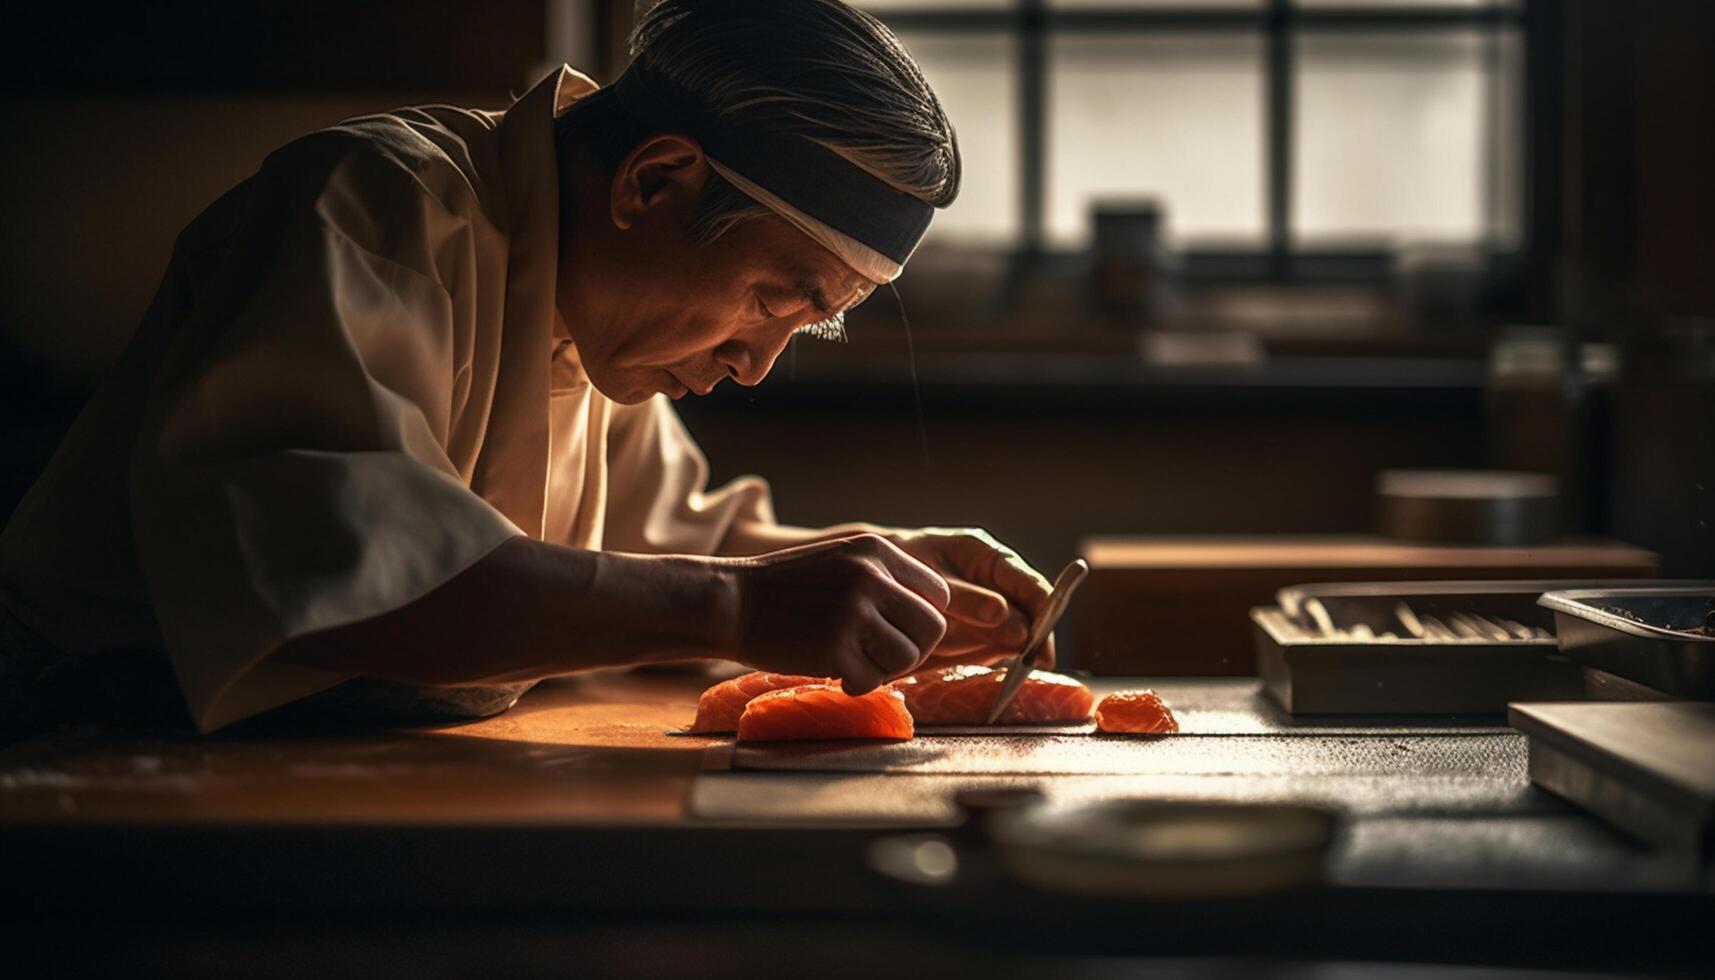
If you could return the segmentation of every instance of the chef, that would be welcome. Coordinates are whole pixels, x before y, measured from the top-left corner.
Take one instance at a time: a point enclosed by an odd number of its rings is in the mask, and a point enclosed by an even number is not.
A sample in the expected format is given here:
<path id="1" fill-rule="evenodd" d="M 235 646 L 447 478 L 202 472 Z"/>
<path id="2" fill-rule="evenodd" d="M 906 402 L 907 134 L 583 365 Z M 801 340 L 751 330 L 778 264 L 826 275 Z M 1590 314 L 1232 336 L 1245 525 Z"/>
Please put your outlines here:
<path id="1" fill-rule="evenodd" d="M 286 146 L 184 229 L 143 325 L 0 537 L 1 706 L 13 724 L 102 707 L 121 715 L 147 696 L 150 663 L 203 732 L 297 701 L 403 720 L 491 714 L 540 678 L 599 667 L 710 657 L 783 672 L 835 676 L 856 695 L 938 658 L 987 661 L 1017 650 L 1048 593 L 1041 575 L 984 532 L 969 529 L 791 528 L 774 520 L 767 484 L 752 476 L 709 490 L 707 464 L 671 404 L 725 381 L 757 385 L 794 335 L 838 336 L 845 311 L 898 275 L 931 220 L 957 193 L 960 163 L 951 125 L 908 54 L 879 22 L 834 0 L 664 0 L 639 22 L 630 69 L 608 89 L 562 67 L 501 113 L 433 105 L 354 119 Z"/>

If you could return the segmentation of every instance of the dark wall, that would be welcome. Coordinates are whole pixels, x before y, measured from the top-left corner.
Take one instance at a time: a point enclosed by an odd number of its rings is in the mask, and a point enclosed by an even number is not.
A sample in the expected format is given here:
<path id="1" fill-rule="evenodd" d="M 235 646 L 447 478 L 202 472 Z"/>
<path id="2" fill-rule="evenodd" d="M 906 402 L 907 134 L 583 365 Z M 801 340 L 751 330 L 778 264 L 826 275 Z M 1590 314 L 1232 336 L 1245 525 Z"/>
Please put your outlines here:
<path id="1" fill-rule="evenodd" d="M 6 28 L 0 35 L 0 85 L 13 91 L 123 93 L 153 92 L 330 92 L 423 90 L 504 91 L 518 84 L 520 71 L 543 57 L 544 2 L 476 3 L 449 0 L 361 3 L 318 0 L 262 4 L 202 1 L 185 3 L 108 5 L 10 4 Z"/>
<path id="2" fill-rule="evenodd" d="M 1610 460 L 1609 523 L 1615 533 L 1663 553 L 1665 574 L 1715 578 L 1715 251 L 1715 18 L 1715 4 L 1691 0 L 1647 0 L 1622 4 L 1592 0 L 1564 3 L 1564 317 L 1587 337 L 1611 340 L 1623 347 L 1624 376 L 1615 391 Z"/>
<path id="3" fill-rule="evenodd" d="M 1393 466 L 1466 467 L 1482 464 L 1482 394 L 1476 389 L 1417 390 L 1214 387 L 1135 388 L 1050 386 L 994 388 L 933 384 L 922 388 L 922 433 L 910 384 L 799 385 L 781 377 L 750 391 L 725 386 L 710 398 L 681 402 L 681 413 L 711 459 L 717 481 L 750 471 L 770 478 L 781 520 L 813 526 L 859 520 L 895 525 L 966 524 L 985 526 L 1041 567 L 1055 567 L 1075 556 L 1079 539 L 1102 533 L 1350 533 L 1372 527 L 1371 498 L 1376 471 Z"/>
<path id="4" fill-rule="evenodd" d="M 1624 340 L 1657 329 L 1663 319 L 1715 315 L 1715 278 L 1708 274 L 1715 257 L 1715 183 L 1708 178 L 1715 155 L 1715 5 L 1694 0 L 1644 0 L 1622 4 L 1593 0 L 1571 0 L 1562 6 L 1564 111 L 1563 170 L 1565 317 L 1587 327 L 1587 335 Z"/>
<path id="5" fill-rule="evenodd" d="M 0 160 L 0 449 L 0 519 L 31 482 L 75 410 L 132 333 L 164 269 L 173 238 L 202 208 L 253 171 L 268 152 L 298 136 L 357 114 L 430 101 L 502 107 L 544 61 L 544 3 L 379 2 L 354 4 L 315 1 L 290 4 L 194 3 L 115 5 L 11 4 L 0 32 L 0 130 L 7 134 Z"/>
<path id="6" fill-rule="evenodd" d="M 206 205 L 247 175 L 278 145 L 351 115 L 433 100 L 501 107 L 544 60 L 542 3 L 476 5 L 444 2 L 356 4 L 311 3 L 262 5 L 201 3 L 115 6 L 14 5 L 0 34 L 0 126 L 8 136 L 0 173 L 0 365 L 27 383 L 7 385 L 9 392 L 88 388 L 120 349 L 150 298 L 176 233 Z"/>

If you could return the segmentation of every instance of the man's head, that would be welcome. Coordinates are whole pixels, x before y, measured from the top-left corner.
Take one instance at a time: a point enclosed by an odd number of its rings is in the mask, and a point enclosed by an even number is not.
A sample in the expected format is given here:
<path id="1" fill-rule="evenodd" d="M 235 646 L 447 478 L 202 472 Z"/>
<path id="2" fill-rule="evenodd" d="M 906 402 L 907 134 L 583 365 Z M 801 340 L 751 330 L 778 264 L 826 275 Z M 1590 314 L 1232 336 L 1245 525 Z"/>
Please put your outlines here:
<path id="1" fill-rule="evenodd" d="M 564 202 L 560 305 L 593 383 L 608 396 L 628 404 L 658 393 L 705 392 L 727 376 L 747 385 L 761 381 L 795 332 L 836 333 L 838 317 L 898 271 L 933 207 L 948 205 L 958 192 L 959 160 L 951 125 L 908 53 L 879 21 L 834 0 L 664 0 L 644 15 L 632 37 L 633 63 L 625 79 L 575 105 L 560 121 Z"/>

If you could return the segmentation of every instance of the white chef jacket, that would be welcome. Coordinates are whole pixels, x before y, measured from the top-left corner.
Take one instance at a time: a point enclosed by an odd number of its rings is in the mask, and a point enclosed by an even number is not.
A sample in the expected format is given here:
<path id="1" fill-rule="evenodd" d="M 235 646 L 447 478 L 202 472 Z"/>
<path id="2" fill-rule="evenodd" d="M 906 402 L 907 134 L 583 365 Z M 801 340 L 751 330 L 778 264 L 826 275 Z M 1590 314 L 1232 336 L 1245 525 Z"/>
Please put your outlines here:
<path id="1" fill-rule="evenodd" d="M 663 395 L 632 407 L 614 403 L 592 387 L 554 304 L 560 227 L 553 115 L 596 86 L 562 67 L 502 113 L 434 105 L 358 118 L 287 145 L 180 234 L 163 283 L 137 334 L 0 536 L 0 601 L 24 624 L 70 655 L 164 648 L 197 724 L 205 732 L 340 683 L 347 676 L 276 661 L 269 655 L 294 637 L 374 617 L 413 602 L 519 533 L 575 547 L 649 553 L 715 553 L 735 522 L 773 523 L 768 485 L 752 476 L 706 493 L 707 463 Z"/>

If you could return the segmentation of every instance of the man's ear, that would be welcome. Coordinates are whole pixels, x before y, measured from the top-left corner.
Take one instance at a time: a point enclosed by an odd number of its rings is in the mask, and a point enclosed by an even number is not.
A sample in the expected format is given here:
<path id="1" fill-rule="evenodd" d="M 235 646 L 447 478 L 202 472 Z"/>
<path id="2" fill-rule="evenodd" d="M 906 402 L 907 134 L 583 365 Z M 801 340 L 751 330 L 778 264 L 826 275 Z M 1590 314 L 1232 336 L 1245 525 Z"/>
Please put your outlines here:
<path id="1" fill-rule="evenodd" d="M 670 212 L 682 209 L 687 217 L 700 196 L 709 172 L 708 164 L 699 143 L 689 137 L 673 134 L 659 134 L 647 138 L 627 154 L 616 169 L 610 191 L 610 209 L 613 222 L 620 230 L 629 228 L 647 213 L 664 209 Z"/>

